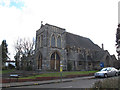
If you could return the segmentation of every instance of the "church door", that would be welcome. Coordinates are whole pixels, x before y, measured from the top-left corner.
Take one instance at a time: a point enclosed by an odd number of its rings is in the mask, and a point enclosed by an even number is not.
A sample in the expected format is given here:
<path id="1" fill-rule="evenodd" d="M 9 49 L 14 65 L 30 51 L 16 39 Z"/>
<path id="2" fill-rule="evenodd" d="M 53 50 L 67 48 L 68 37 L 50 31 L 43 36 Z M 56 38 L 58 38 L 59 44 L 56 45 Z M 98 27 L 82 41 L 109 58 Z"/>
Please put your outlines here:
<path id="1" fill-rule="evenodd" d="M 51 56 L 50 67 L 51 65 L 51 70 L 55 70 L 59 71 L 60 67 L 60 57 L 57 52 L 54 52 Z"/>

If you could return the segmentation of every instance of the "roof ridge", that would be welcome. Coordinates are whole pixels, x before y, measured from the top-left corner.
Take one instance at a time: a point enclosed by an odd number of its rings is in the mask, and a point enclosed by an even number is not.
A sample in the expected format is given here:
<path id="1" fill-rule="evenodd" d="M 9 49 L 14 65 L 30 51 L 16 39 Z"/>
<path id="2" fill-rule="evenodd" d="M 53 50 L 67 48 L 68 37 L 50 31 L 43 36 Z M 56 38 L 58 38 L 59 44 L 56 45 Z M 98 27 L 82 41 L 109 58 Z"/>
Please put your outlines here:
<path id="1" fill-rule="evenodd" d="M 65 33 L 71 34 L 75 36 L 81 37 L 84 38 L 89 39 L 89 38 L 79 35 L 68 32 Z"/>
<path id="2" fill-rule="evenodd" d="M 46 23 L 45 25 L 51 26 L 61 29 L 65 30 L 65 29 L 57 26 Z"/>

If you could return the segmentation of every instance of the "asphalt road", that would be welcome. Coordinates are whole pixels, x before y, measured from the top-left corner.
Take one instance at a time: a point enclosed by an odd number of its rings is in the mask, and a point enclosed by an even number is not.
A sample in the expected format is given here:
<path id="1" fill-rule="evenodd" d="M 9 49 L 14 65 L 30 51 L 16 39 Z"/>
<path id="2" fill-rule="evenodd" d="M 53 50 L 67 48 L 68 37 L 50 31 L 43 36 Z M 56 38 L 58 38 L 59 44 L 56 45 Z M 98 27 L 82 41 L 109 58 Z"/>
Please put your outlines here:
<path id="1" fill-rule="evenodd" d="M 37 85 L 29 86 L 13 87 L 16 88 L 92 88 L 93 85 L 96 81 L 106 79 L 108 78 L 96 78 L 94 79 L 84 79 L 76 80 L 76 79 L 70 82 L 54 83 L 50 84 Z M 111 78 L 118 78 L 116 77 L 108 77 Z"/>
<path id="2" fill-rule="evenodd" d="M 91 80 L 77 80 L 70 82 L 57 83 L 49 84 L 40 85 L 32 86 L 24 86 L 19 88 L 90 88 L 92 84 L 97 80 L 93 79 Z"/>
<path id="3" fill-rule="evenodd" d="M 94 83 L 95 82 L 99 80 L 103 80 L 101 79 L 83 79 L 79 80 L 73 80 L 72 82 L 68 82 L 56 83 L 49 84 L 39 85 L 27 86 L 15 87 L 18 88 L 91 88 Z"/>

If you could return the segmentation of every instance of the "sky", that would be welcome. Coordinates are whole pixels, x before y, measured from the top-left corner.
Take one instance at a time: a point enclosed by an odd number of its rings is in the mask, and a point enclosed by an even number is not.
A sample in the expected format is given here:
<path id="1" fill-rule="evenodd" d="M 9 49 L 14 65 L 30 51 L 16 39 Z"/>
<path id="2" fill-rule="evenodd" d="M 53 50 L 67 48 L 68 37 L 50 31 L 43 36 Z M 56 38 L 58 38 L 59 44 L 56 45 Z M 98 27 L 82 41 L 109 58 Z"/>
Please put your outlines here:
<path id="1" fill-rule="evenodd" d="M 40 28 L 41 22 L 42 20 L 44 25 L 46 23 L 53 25 L 66 29 L 66 31 L 71 33 L 86 37 L 91 39 L 93 42 L 101 47 L 102 42 L 104 45 L 104 49 L 109 51 L 110 55 L 114 54 L 117 56 L 115 43 L 116 45 L 116 31 L 118 23 L 118 1 L 120 0 L 0 0 L 0 41 L 2 44 L 2 40 L 6 40 L 6 41 L 8 45 L 8 50 L 10 54 L 9 56 L 13 61 L 15 53 L 14 44 L 18 38 L 28 38 L 33 39 L 33 36 L 35 39 L 36 31 Z"/>

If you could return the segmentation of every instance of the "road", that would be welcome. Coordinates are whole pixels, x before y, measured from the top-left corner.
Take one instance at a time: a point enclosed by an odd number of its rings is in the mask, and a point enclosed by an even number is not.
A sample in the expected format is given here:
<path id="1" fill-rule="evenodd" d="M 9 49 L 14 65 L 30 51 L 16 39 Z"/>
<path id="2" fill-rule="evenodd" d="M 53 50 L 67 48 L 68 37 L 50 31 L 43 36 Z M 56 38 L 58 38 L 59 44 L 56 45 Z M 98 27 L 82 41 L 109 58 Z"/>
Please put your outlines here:
<path id="1" fill-rule="evenodd" d="M 96 80 L 97 79 L 92 79 L 90 80 L 73 80 L 72 82 L 68 82 L 56 83 L 48 84 L 40 85 L 32 86 L 28 86 L 18 87 L 21 88 L 90 88 L 92 85 Z"/>
<path id="2" fill-rule="evenodd" d="M 90 79 L 84 78 L 82 79 L 73 79 L 73 81 L 69 82 L 53 83 L 49 84 L 35 85 L 27 86 L 13 87 L 11 88 L 55 88 L 53 89 L 62 88 L 91 88 L 95 82 L 101 80 L 106 79 L 108 78 L 90 78 L 92 79 L 88 78 Z M 108 77 L 111 78 L 119 78 L 117 77 Z"/>
<path id="3" fill-rule="evenodd" d="M 94 79 L 80 79 L 78 80 L 76 79 L 70 82 L 54 83 L 50 84 L 36 85 L 28 86 L 14 87 L 17 88 L 91 88 L 96 81 L 106 79 L 104 78 L 96 78 Z"/>

